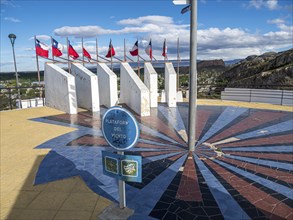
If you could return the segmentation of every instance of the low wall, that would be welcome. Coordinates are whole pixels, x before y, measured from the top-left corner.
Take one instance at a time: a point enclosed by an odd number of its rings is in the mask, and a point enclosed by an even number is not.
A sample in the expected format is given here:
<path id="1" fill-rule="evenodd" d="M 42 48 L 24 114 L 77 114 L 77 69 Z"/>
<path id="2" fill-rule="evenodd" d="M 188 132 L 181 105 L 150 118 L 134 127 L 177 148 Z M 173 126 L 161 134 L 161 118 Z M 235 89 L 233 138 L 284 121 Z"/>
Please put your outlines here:
<path id="1" fill-rule="evenodd" d="M 174 68 L 172 63 L 171 62 L 167 62 L 166 64 L 165 62 L 165 85 L 166 101 L 168 106 L 171 107 L 176 107 L 177 93 L 177 76 Z"/>
<path id="2" fill-rule="evenodd" d="M 153 67 L 151 63 L 145 63 L 144 66 L 144 83 L 149 90 L 150 94 L 150 107 L 157 107 L 158 105 L 158 77 L 157 73 Z"/>
<path id="3" fill-rule="evenodd" d="M 103 63 L 98 63 L 97 66 L 97 73 L 99 84 L 100 104 L 105 106 L 109 108 L 116 105 L 118 102 L 117 80 L 117 78 L 116 74 L 105 64 Z"/>
<path id="4" fill-rule="evenodd" d="M 283 105 L 287 105 L 292 106 L 293 104 L 293 91 L 281 90 L 258 89 L 257 89 L 235 88 L 225 88 L 225 90 L 221 92 L 221 99 L 224 100 L 240 101 L 253 102 L 267 103 L 272 104 Z"/>
<path id="5" fill-rule="evenodd" d="M 45 102 L 46 106 L 52 107 L 70 114 L 77 114 L 77 102 L 76 95 L 75 80 L 74 76 L 65 71 L 59 67 L 51 63 L 46 63 L 45 66 L 44 76 L 45 86 L 45 93 L 46 97 Z"/>
<path id="6" fill-rule="evenodd" d="M 128 63 L 121 63 L 120 70 L 120 103 L 124 103 L 140 116 L 149 116 L 150 114 L 150 96 L 148 88 L 146 86 L 136 74 Z"/>
<path id="7" fill-rule="evenodd" d="M 98 82 L 98 76 L 93 73 L 82 65 L 83 64 L 72 63 L 71 68 L 71 73 L 75 78 L 76 93 L 77 99 L 77 106 L 91 111 L 94 112 L 100 111 L 99 95 Z"/>

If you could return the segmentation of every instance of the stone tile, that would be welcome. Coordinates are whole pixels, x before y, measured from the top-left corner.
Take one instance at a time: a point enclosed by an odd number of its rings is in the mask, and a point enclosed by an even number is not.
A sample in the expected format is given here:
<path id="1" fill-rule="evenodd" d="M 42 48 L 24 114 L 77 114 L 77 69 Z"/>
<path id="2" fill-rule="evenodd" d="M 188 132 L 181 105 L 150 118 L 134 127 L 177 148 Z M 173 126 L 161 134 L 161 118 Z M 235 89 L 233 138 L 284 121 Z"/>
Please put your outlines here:
<path id="1" fill-rule="evenodd" d="M 84 193 L 71 193 L 63 204 L 60 210 L 69 210 L 78 211 L 76 210 L 85 211 L 93 211 L 95 207 L 97 201 L 100 196 L 94 193 L 86 193 L 82 192 Z"/>
<path id="2" fill-rule="evenodd" d="M 41 192 L 33 201 L 28 207 L 28 209 L 41 210 L 59 210 L 59 209 L 67 198 L 68 198 L 69 194 L 70 193 L 56 192 Z"/>
<path id="3" fill-rule="evenodd" d="M 23 209 L 9 208 L 5 208 L 1 206 L 0 211 L 0 219 L 2 220 L 6 219 L 4 220 L 10 220 L 19 219 L 19 215 L 20 217 L 22 210 L 23 212 Z"/>
<path id="4" fill-rule="evenodd" d="M 26 208 L 40 193 L 41 192 L 33 191 L 14 191 L 10 193 L 9 193 L 2 197 L 1 195 L 1 208 L 3 207 L 7 208 L 12 207 L 18 209 Z"/>
<path id="5" fill-rule="evenodd" d="M 72 211 L 74 210 L 68 211 L 62 210 L 58 212 L 54 218 L 54 220 L 89 220 L 91 218 L 92 212 L 93 211 Z"/>
<path id="6" fill-rule="evenodd" d="M 99 215 L 101 214 L 103 210 L 112 204 L 113 204 L 110 200 L 106 199 L 101 196 L 100 195 L 99 200 L 98 198 L 93 214 L 92 212 L 91 220 L 97 220 Z"/>
<path id="7" fill-rule="evenodd" d="M 54 219 L 54 215 L 55 216 L 57 211 L 55 210 L 36 210 L 26 209 L 19 215 L 17 219 L 22 220 L 49 220 Z"/>
<path id="8" fill-rule="evenodd" d="M 63 179 L 65 180 L 60 180 L 52 182 L 46 184 L 47 186 L 44 191 L 49 192 L 64 192 L 64 193 L 68 192 L 68 193 L 72 191 L 72 190 L 76 184 L 78 180 L 77 181 L 77 177 L 72 177 L 74 178 Z"/>

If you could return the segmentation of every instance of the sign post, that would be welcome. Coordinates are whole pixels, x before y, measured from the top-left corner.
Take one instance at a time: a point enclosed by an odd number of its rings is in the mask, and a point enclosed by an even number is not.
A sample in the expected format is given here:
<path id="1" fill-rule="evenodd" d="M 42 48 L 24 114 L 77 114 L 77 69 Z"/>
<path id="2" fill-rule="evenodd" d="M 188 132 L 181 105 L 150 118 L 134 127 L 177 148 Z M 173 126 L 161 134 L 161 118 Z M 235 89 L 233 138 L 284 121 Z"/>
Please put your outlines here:
<path id="1" fill-rule="evenodd" d="M 139 136 L 139 131 L 138 124 L 134 116 L 128 111 L 120 107 L 113 107 L 108 109 L 104 115 L 102 121 L 102 129 L 103 135 L 110 146 L 117 150 L 118 154 L 113 153 L 105 151 L 102 152 L 103 164 L 103 168 L 104 174 L 119 179 L 119 205 L 121 209 L 125 208 L 126 206 L 125 185 L 125 181 L 140 182 L 142 178 L 141 163 L 141 156 L 124 155 L 124 151 L 134 147 L 138 140 Z"/>
<path id="2" fill-rule="evenodd" d="M 125 187 L 125 181 L 123 180 L 119 180 L 118 185 L 119 183 L 119 205 L 121 209 L 125 208 L 126 206 L 126 202 Z M 118 154 L 123 155 L 124 155 L 124 152 L 122 151 L 118 151 Z"/>

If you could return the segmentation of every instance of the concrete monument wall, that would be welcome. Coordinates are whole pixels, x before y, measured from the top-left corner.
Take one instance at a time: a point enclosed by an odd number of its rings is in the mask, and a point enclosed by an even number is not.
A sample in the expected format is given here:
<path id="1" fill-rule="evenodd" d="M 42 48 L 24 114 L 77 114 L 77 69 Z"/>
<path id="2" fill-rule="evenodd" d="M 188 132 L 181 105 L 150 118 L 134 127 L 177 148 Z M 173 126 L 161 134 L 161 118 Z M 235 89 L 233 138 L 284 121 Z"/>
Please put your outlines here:
<path id="1" fill-rule="evenodd" d="M 46 97 L 45 102 L 46 106 L 58 109 L 67 113 L 72 114 L 77 114 L 77 102 L 76 95 L 75 80 L 74 76 L 65 71 L 59 67 L 51 63 L 46 63 L 45 66 L 44 76 L 45 86 L 45 95 Z"/>
<path id="2" fill-rule="evenodd" d="M 118 102 L 117 80 L 117 78 L 116 74 L 105 64 L 103 63 L 98 63 L 97 66 L 97 75 L 99 80 L 99 84 L 100 104 L 104 105 L 109 108 L 116 105 Z"/>
<path id="3" fill-rule="evenodd" d="M 128 63 L 121 63 L 120 70 L 120 103 L 124 103 L 129 107 L 135 112 L 141 116 L 149 116 L 150 114 L 150 93 L 148 88 L 147 88 Z"/>
<path id="4" fill-rule="evenodd" d="M 172 63 L 170 62 L 166 62 L 165 65 L 165 85 L 166 101 L 168 106 L 171 107 L 176 107 L 177 93 L 177 76 L 174 68 Z"/>
<path id="5" fill-rule="evenodd" d="M 158 76 L 156 72 L 151 63 L 145 63 L 144 66 L 144 83 L 147 87 L 149 89 L 150 95 L 150 107 L 157 107 L 158 105 Z"/>
<path id="6" fill-rule="evenodd" d="M 98 83 L 98 79 L 97 75 L 96 75 L 86 68 L 81 64 L 76 63 L 72 63 L 71 66 L 71 73 L 75 78 L 76 91 L 77 101 L 77 106 L 91 111 L 94 112 L 100 111 L 99 92 Z"/>

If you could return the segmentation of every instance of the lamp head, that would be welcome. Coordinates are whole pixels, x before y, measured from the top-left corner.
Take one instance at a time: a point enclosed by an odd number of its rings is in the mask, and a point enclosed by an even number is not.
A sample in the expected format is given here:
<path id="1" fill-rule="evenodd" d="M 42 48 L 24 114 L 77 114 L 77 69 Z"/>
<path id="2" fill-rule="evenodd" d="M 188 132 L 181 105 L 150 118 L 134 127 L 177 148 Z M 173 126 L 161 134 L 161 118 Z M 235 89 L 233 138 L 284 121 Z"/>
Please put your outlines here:
<path id="1" fill-rule="evenodd" d="M 14 34 L 9 34 L 8 36 L 10 39 L 12 45 L 13 47 L 16 37 L 16 35 Z"/>

